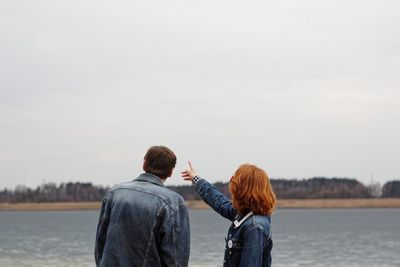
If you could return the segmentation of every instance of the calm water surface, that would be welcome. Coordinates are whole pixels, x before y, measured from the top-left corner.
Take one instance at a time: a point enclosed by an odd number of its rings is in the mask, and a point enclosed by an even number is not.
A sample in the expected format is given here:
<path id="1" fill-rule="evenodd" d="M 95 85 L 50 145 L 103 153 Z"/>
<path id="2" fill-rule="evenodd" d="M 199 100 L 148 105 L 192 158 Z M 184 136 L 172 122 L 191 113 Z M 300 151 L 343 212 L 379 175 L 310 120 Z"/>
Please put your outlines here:
<path id="1" fill-rule="evenodd" d="M 277 211 L 273 218 L 272 226 L 274 243 L 273 254 L 273 267 L 287 267 L 308 266 L 312 267 L 327 266 L 359 267 L 386 266 L 400 266 L 400 209 L 360 209 L 302 210 L 289 209 Z M 94 266 L 93 251 L 95 234 L 98 215 L 98 211 L 70 211 L 66 212 L 0 212 L 0 266 L 8 267 L 21 266 Z M 222 266 L 225 235 L 229 226 L 229 222 L 210 210 L 190 210 L 191 224 L 191 257 L 189 266 Z"/>

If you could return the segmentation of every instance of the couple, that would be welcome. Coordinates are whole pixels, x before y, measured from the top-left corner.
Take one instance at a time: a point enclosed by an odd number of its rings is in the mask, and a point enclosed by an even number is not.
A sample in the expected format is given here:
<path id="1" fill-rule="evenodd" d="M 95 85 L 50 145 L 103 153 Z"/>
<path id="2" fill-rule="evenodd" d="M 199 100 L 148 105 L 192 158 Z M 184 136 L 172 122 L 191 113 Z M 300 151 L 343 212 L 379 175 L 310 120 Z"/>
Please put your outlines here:
<path id="1" fill-rule="evenodd" d="M 190 233 L 188 211 L 183 199 L 180 195 L 164 187 L 165 180 L 171 176 L 176 163 L 176 157 L 173 151 L 164 146 L 153 146 L 147 152 L 144 158 L 143 169 L 144 173 L 133 181 L 117 184 L 110 189 L 104 197 L 97 229 L 95 249 L 95 255 L 96 265 L 105 267 L 124 266 L 147 266 L 151 267 L 166 266 L 188 266 L 190 247 Z M 263 170 L 252 165 L 246 164 L 240 166 L 230 180 L 231 201 L 221 193 L 212 185 L 198 175 L 189 162 L 189 168 L 181 173 L 184 179 L 192 182 L 195 190 L 206 203 L 222 216 L 233 222 L 227 234 L 224 261 L 223 266 L 271 266 L 271 254 L 272 244 L 270 222 L 276 199 L 267 175 Z"/>

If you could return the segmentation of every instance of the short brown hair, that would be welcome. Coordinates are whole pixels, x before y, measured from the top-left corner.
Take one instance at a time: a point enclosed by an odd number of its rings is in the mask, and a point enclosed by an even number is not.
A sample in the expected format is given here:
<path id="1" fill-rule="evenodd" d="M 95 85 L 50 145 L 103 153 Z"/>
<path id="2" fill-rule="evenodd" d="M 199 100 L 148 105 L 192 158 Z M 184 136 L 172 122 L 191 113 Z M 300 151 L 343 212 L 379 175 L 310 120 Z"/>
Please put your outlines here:
<path id="1" fill-rule="evenodd" d="M 150 173 L 155 175 L 162 179 L 164 179 L 170 176 L 174 167 L 175 167 L 177 159 L 173 151 L 168 148 L 164 146 L 154 146 L 149 148 L 144 158 L 144 163 L 143 168 L 146 173 Z"/>
<path id="2" fill-rule="evenodd" d="M 231 180 L 230 189 L 232 196 L 232 202 L 235 209 L 242 213 L 252 211 L 256 214 L 263 215 L 272 215 L 276 202 L 276 197 L 272 189 L 268 176 L 265 171 L 253 165 L 247 164 L 242 164 L 236 171 Z"/>

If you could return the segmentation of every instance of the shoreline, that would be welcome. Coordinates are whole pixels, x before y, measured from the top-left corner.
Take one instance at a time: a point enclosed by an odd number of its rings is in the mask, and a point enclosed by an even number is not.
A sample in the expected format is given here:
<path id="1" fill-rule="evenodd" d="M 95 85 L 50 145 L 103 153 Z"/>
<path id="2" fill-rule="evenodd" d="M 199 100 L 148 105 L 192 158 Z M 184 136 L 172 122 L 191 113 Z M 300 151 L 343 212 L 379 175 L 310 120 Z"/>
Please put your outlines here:
<path id="1" fill-rule="evenodd" d="M 277 209 L 347 209 L 354 208 L 352 209 L 363 208 L 400 208 L 400 198 L 373 198 L 369 199 L 284 199 L 278 200 Z M 61 211 L 84 210 L 99 210 L 101 206 L 101 202 L 48 202 L 44 203 L 0 203 L 0 211 Z M 201 201 L 198 200 L 194 201 L 185 201 L 189 209 L 209 209 L 208 205 Z"/>

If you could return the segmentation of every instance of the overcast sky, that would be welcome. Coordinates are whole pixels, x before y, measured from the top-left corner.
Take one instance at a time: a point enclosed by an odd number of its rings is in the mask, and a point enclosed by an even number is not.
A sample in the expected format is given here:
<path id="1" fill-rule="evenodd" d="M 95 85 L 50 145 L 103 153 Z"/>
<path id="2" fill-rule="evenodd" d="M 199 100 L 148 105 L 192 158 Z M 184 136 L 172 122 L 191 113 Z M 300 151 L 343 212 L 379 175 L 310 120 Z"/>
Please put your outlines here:
<path id="1" fill-rule="evenodd" d="M 18 184 L 36 186 L 44 182 L 90 181 L 95 184 L 108 185 L 134 178 L 140 173 L 144 154 L 151 145 L 167 145 L 177 153 L 178 161 L 175 173 L 167 184 L 183 184 L 179 174 L 190 158 L 201 175 L 212 181 L 227 181 L 239 164 L 249 162 L 262 166 L 272 178 L 306 178 L 318 176 L 355 178 L 367 184 L 373 179 L 382 183 L 392 179 L 400 179 L 400 1 L 343 0 L 325 1 L 314 0 L 258 1 L 186 1 L 60 1 L 2 1 L 0 7 L 0 187 L 12 188 Z"/>

